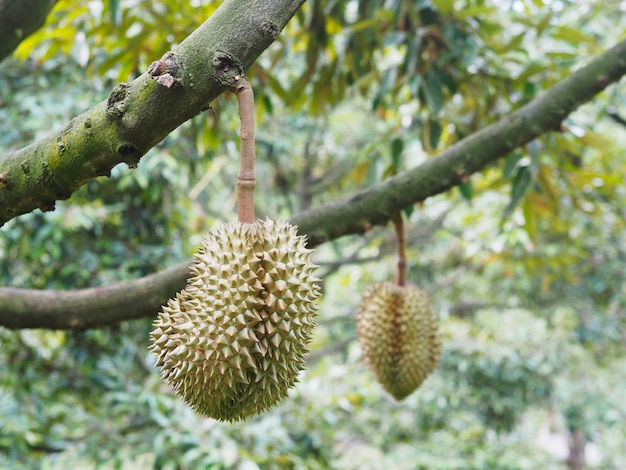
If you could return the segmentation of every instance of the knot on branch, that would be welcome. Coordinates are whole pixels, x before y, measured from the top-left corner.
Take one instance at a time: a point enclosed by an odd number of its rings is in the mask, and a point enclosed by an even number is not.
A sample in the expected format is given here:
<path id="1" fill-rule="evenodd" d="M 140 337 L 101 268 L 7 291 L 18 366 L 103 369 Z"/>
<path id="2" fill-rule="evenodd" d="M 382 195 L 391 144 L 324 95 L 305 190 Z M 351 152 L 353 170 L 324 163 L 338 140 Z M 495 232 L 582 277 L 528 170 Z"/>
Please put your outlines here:
<path id="1" fill-rule="evenodd" d="M 243 65 L 229 53 L 220 51 L 216 51 L 212 60 L 212 64 L 215 68 L 214 76 L 216 80 L 220 85 L 232 88 L 237 88 L 245 76 L 245 71 Z"/>
<path id="2" fill-rule="evenodd" d="M 9 176 L 6 172 L 2 172 L 4 173 L 0 173 L 0 188 L 5 189 L 10 189 L 11 185 L 11 180 Z"/>
<path id="3" fill-rule="evenodd" d="M 127 83 L 121 83 L 115 86 L 109 95 L 107 101 L 107 113 L 114 116 L 122 116 L 125 111 L 125 101 L 128 89 L 131 86 Z"/>
<path id="4" fill-rule="evenodd" d="M 138 148 L 133 145 L 129 143 L 124 143 L 117 148 L 116 153 L 120 158 L 122 162 L 126 163 L 129 169 L 136 169 L 141 158 L 143 154 Z"/>
<path id="5" fill-rule="evenodd" d="M 157 83 L 170 89 L 173 85 L 181 82 L 180 73 L 182 66 L 177 56 L 172 52 L 168 50 L 159 61 L 152 62 L 148 69 L 148 74 L 154 79 L 156 79 Z"/>
<path id="6" fill-rule="evenodd" d="M 280 32 L 277 25 L 269 21 L 264 21 L 261 25 L 260 29 L 262 34 L 266 37 L 273 40 L 277 38 Z"/>

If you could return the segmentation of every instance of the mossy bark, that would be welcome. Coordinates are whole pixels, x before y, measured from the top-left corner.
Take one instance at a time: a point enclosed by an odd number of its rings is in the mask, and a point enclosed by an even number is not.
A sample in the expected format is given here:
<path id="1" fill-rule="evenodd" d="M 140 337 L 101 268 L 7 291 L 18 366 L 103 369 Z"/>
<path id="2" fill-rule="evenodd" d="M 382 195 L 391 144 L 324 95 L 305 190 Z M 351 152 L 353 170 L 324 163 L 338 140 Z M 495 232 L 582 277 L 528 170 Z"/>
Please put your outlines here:
<path id="1" fill-rule="evenodd" d="M 133 168 L 145 153 L 186 120 L 207 109 L 210 102 L 226 89 L 232 87 L 254 61 L 274 40 L 305 0 L 226 0 L 211 17 L 172 51 L 167 52 L 136 80 L 116 86 L 105 101 L 72 120 L 64 129 L 32 145 L 0 158 L 0 225 L 17 216 L 39 208 L 44 211 L 53 210 L 57 200 L 68 199 L 75 190 L 93 178 L 109 174 L 113 167 L 123 161 Z"/>

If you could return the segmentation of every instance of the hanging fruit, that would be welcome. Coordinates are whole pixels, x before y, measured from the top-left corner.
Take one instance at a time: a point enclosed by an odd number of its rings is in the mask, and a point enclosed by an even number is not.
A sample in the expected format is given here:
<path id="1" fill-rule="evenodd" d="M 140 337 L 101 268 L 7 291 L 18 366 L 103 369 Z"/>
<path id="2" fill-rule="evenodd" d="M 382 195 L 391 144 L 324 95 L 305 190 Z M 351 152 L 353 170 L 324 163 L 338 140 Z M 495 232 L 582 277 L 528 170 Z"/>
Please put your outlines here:
<path id="1" fill-rule="evenodd" d="M 427 294 L 417 286 L 406 284 L 406 258 L 402 219 L 399 215 L 395 220 L 398 249 L 398 272 L 396 282 L 385 282 L 372 285 L 366 292 L 361 302 L 357 320 L 357 336 L 361 347 L 364 360 L 385 390 L 400 402 L 418 388 L 437 365 L 441 355 L 441 343 L 436 319 L 433 314 Z"/>
<path id="2" fill-rule="evenodd" d="M 252 90 L 247 80 L 243 79 L 237 90 L 241 120 L 241 168 L 238 180 L 238 223 L 225 224 L 212 229 L 204 238 L 190 269 L 191 275 L 185 288 L 166 304 L 154 323 L 150 348 L 157 356 L 157 365 L 162 367 L 161 375 L 181 398 L 199 413 L 219 420 L 232 421 L 241 420 L 267 410 L 287 395 L 289 388 L 293 387 L 304 367 L 315 323 L 319 285 L 314 273 L 317 266 L 310 261 L 311 251 L 306 248 L 306 238 L 297 234 L 297 228 L 284 221 L 256 221 L 254 215 L 254 191 L 256 183 L 254 169 L 254 111 Z"/>

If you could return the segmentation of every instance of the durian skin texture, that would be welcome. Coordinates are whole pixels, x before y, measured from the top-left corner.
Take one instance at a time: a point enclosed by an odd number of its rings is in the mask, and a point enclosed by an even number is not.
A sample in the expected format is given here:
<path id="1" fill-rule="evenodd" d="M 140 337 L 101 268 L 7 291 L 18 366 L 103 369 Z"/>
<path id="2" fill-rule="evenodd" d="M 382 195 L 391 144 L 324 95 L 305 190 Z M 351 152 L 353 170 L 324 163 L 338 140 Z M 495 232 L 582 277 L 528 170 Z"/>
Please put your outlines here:
<path id="1" fill-rule="evenodd" d="M 268 220 L 247 224 L 235 223 L 218 226 L 206 235 L 192 265 L 187 286 L 165 305 L 154 323 L 150 348 L 157 356 L 157 365 L 162 367 L 161 375 L 181 398 L 200 414 L 223 421 L 241 420 L 266 410 L 285 397 L 303 369 L 316 320 L 319 280 L 313 275 L 317 266 L 310 261 L 311 250 L 305 248 L 306 238 L 296 234 L 297 228 L 283 221 Z"/>
<path id="2" fill-rule="evenodd" d="M 364 360 L 370 368 L 383 388 L 399 401 L 405 398 L 418 388 L 436 366 L 441 356 L 441 344 L 436 320 L 432 312 L 429 300 L 425 292 L 413 285 L 399 286 L 391 282 L 385 282 L 370 286 L 363 297 L 357 319 L 357 333 Z"/>

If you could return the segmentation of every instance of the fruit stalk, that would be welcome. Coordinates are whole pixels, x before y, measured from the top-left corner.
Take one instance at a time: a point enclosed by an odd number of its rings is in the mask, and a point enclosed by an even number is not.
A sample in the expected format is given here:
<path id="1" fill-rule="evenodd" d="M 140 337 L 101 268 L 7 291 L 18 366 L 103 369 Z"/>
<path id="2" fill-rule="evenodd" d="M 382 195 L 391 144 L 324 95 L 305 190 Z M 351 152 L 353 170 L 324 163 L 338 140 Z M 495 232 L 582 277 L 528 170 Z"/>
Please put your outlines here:
<path id="1" fill-rule="evenodd" d="M 240 152 L 241 156 L 240 169 L 237 182 L 238 212 L 238 221 L 241 223 L 247 223 L 251 224 L 255 222 L 254 201 L 254 193 L 256 184 L 255 169 L 255 149 L 254 126 L 254 96 L 252 88 L 248 80 L 244 78 L 238 83 L 235 91 L 238 101 L 241 125 L 240 130 Z"/>
<path id="2" fill-rule="evenodd" d="M 397 254 L 398 258 L 397 265 L 396 284 L 401 287 L 406 286 L 406 269 L 407 265 L 406 252 L 406 245 L 403 220 L 401 213 L 394 217 L 393 222 L 396 236 L 397 250 Z"/>

